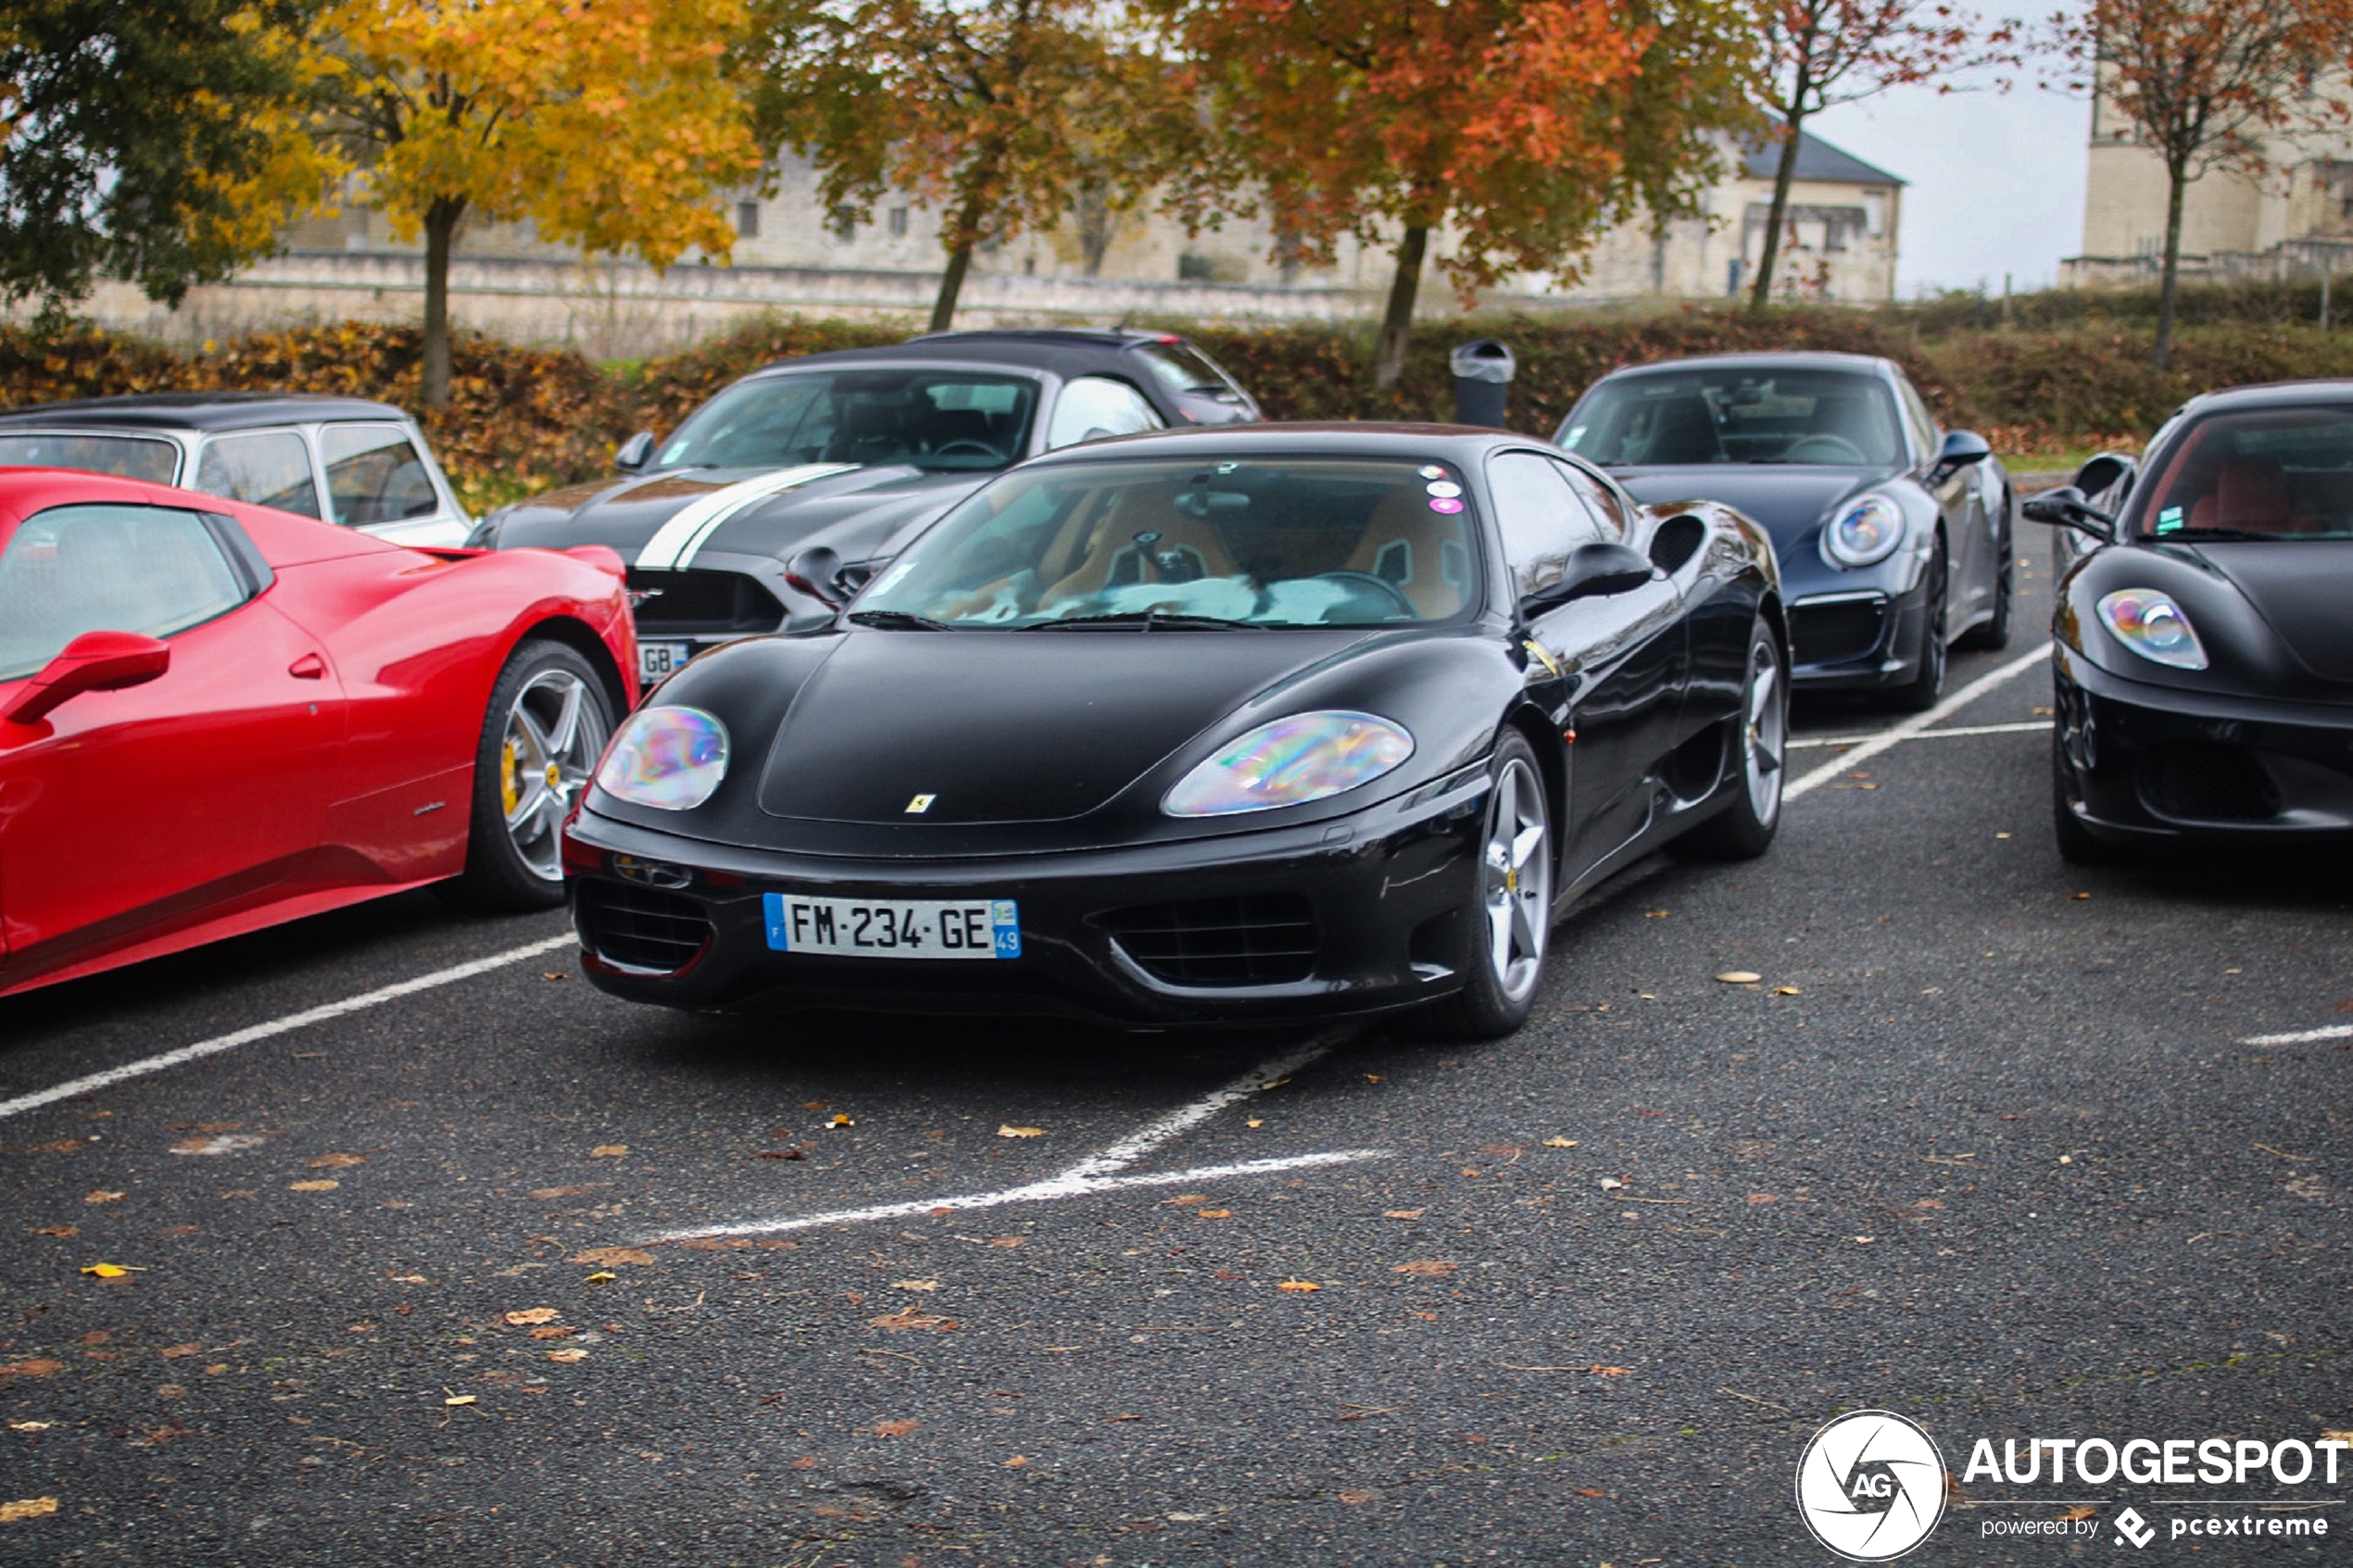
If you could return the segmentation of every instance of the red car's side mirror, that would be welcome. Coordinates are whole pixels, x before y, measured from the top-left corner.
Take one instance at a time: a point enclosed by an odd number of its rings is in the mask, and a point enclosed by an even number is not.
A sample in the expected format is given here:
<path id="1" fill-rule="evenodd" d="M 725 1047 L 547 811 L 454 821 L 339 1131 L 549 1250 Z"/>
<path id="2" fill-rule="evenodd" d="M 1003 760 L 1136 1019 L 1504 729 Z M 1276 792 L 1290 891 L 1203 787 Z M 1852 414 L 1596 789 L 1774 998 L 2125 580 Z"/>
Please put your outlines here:
<path id="1" fill-rule="evenodd" d="M 155 637 L 118 631 L 93 631 L 74 639 L 31 680 L 0 714 L 0 721 L 25 725 L 35 723 L 69 698 L 89 691 L 120 689 L 156 679 L 167 671 L 171 656 L 169 645 Z"/>

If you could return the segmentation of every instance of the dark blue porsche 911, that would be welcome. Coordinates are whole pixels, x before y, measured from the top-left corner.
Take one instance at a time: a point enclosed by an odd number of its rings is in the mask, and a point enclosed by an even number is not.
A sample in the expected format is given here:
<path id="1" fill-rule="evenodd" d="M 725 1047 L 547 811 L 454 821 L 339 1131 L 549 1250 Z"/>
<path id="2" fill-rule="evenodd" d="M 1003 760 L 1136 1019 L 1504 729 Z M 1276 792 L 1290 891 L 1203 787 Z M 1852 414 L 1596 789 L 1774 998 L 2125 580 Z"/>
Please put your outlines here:
<path id="1" fill-rule="evenodd" d="M 1596 383 L 1576 404 L 1554 437 L 1557 445 L 1605 469 L 1639 500 L 1654 506 L 1700 496 L 1740 508 L 1772 536 L 1789 604 L 1796 689 L 1869 689 L 1901 709 L 1926 709 L 1942 696 L 1948 645 L 1997 650 L 2008 640 L 2016 499 L 2005 471 L 1979 435 L 1942 430 L 1901 369 L 1887 359 L 1830 353 L 1731 355 L 1668 361 L 1618 370 Z"/>

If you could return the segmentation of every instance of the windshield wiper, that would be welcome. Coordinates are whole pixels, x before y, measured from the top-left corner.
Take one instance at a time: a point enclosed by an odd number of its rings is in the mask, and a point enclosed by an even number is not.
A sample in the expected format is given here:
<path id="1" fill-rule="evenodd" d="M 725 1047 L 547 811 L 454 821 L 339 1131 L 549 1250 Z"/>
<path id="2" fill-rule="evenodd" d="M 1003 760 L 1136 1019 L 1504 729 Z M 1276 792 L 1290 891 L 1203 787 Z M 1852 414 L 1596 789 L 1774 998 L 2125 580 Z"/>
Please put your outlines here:
<path id="1" fill-rule="evenodd" d="M 1114 612 L 1034 622 L 1021 629 L 1027 631 L 1053 630 L 1075 627 L 1086 628 L 1135 626 L 1145 632 L 1159 630 L 1267 630 L 1263 623 L 1202 615 L 1166 612 L 1153 608 L 1139 612 Z"/>
<path id="2" fill-rule="evenodd" d="M 957 629 L 948 623 L 910 612 L 891 609 L 865 609 L 852 612 L 846 618 L 853 623 L 882 629 L 913 631 L 947 631 Z"/>
<path id="3" fill-rule="evenodd" d="M 2146 535 L 2153 542 L 2158 544 L 2196 540 L 2259 540 L 2297 536 L 2221 526 L 2208 525 L 2179 527 Z"/>

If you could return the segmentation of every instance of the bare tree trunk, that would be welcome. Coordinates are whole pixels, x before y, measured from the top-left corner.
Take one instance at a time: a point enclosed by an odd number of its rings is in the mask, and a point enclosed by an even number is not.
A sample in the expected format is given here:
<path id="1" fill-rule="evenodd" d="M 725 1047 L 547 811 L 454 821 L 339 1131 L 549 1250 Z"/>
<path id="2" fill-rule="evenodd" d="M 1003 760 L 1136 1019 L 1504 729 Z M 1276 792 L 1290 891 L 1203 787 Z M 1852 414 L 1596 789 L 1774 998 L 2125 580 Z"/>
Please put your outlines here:
<path id="1" fill-rule="evenodd" d="M 447 294 L 448 273 L 456 230 L 466 207 L 462 199 L 436 198 L 425 212 L 426 258 L 422 369 L 422 401 L 426 408 L 438 409 L 447 406 L 451 375 Z"/>
<path id="2" fill-rule="evenodd" d="M 951 327 L 961 290 L 968 271 L 974 246 L 968 242 L 950 251 L 936 298 L 928 330 L 934 332 L 947 332 Z"/>
<path id="3" fill-rule="evenodd" d="M 1769 302 L 1799 151 L 1803 115 L 1790 114 L 1785 119 L 1785 132 L 1776 171 L 1775 183 L 1757 274 L 1753 283 L 1751 305 L 1754 309 L 1763 309 Z"/>
<path id="4" fill-rule="evenodd" d="M 1396 251 L 1395 269 L 1375 359 L 1374 386 L 1378 390 L 1394 389 L 1402 377 L 1429 230 L 1427 226 L 1408 225 Z"/>
<path id="5" fill-rule="evenodd" d="M 2169 369 L 2175 325 L 2180 247 L 2185 195 L 2186 165 L 2169 168 L 2169 200 L 2158 320 L 2152 362 L 2160 371 Z"/>

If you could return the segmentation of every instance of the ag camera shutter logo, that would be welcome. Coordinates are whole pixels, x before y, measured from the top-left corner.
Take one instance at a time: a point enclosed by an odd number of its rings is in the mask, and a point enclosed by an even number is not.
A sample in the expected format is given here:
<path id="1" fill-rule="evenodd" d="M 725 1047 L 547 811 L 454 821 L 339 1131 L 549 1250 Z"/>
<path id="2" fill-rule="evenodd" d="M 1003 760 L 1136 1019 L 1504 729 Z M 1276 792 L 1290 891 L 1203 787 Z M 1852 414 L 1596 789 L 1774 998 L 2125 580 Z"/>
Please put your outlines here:
<path id="1" fill-rule="evenodd" d="M 1922 1426 L 1892 1411 L 1869 1410 L 1843 1414 L 1822 1426 L 1809 1440 L 1800 1459 L 1796 1486 L 1798 1510 L 1809 1530 L 1823 1546 L 1849 1561 L 1873 1562 L 1895 1559 L 1925 1541 L 1941 1519 L 1944 1504 L 1944 1470 L 1940 1451 Z"/>

